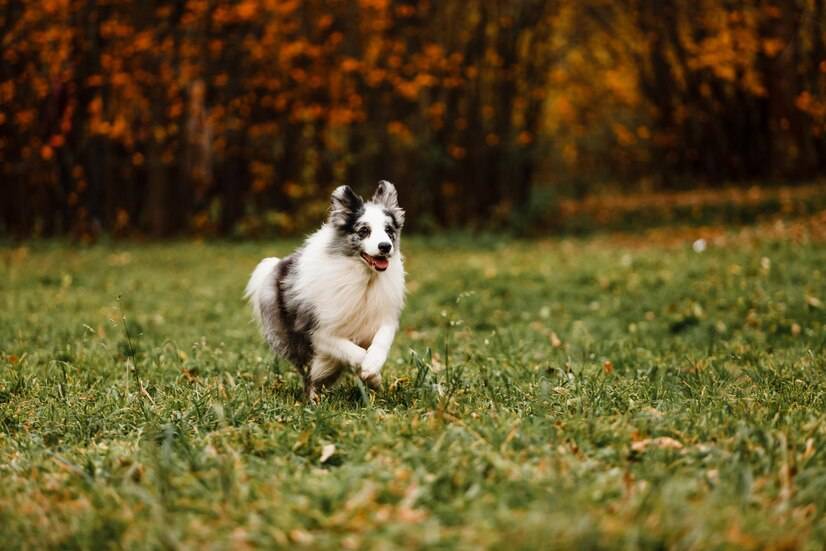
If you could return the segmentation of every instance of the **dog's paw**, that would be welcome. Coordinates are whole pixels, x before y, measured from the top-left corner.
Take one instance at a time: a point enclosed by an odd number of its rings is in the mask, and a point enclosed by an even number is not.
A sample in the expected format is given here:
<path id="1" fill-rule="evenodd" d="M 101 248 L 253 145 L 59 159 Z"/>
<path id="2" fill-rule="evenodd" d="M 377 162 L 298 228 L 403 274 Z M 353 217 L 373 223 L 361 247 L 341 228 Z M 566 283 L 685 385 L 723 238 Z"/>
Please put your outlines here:
<path id="1" fill-rule="evenodd" d="M 320 395 L 315 385 L 311 383 L 306 383 L 304 389 L 304 398 L 305 402 L 309 405 L 317 405 L 320 401 Z"/>
<path id="2" fill-rule="evenodd" d="M 386 354 L 373 350 L 369 350 L 361 364 L 361 371 L 362 377 L 379 374 L 386 360 Z"/>
<path id="3" fill-rule="evenodd" d="M 368 352 L 364 360 L 361 365 L 360 377 L 371 389 L 376 390 L 381 386 L 381 369 L 386 359 L 386 354 L 374 350 Z"/>
<path id="4" fill-rule="evenodd" d="M 375 391 L 380 390 L 382 382 L 382 378 L 380 373 L 366 373 L 363 371 L 360 376 L 361 380 L 371 389 Z"/>

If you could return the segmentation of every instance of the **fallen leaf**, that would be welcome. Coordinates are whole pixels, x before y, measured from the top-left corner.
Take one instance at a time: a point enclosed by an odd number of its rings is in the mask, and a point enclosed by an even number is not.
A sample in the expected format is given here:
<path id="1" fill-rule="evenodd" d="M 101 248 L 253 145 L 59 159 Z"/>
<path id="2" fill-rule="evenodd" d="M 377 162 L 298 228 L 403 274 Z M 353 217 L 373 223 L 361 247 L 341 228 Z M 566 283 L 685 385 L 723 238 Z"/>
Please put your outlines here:
<path id="1" fill-rule="evenodd" d="M 311 533 L 298 529 L 293 529 L 289 534 L 290 539 L 294 542 L 301 545 L 307 545 L 313 542 L 314 539 Z"/>
<path id="2" fill-rule="evenodd" d="M 613 363 L 609 360 L 605 360 L 603 364 L 603 370 L 606 375 L 609 375 L 613 373 L 614 369 Z"/>
<path id="3" fill-rule="evenodd" d="M 656 409 L 657 408 L 652 407 L 648 407 L 644 408 L 643 407 L 642 412 L 653 417 L 659 418 L 663 417 L 663 413 Z"/>
<path id="4" fill-rule="evenodd" d="M 322 449 L 320 460 L 321 464 L 325 463 L 329 458 L 333 456 L 336 450 L 336 446 L 333 444 L 326 444 Z"/>
<path id="5" fill-rule="evenodd" d="M 562 346 L 562 342 L 558 336 L 555 332 L 551 331 L 549 337 L 552 347 L 557 348 L 561 347 Z"/>
<path id="6" fill-rule="evenodd" d="M 663 449 L 682 449 L 683 447 L 682 443 L 671 437 L 656 437 L 658 438 L 640 440 L 632 443 L 631 447 L 632 451 L 639 452 L 644 452 L 647 448 L 652 447 Z"/>
<path id="7" fill-rule="evenodd" d="M 401 507 L 397 509 L 397 517 L 399 521 L 407 523 L 418 523 L 423 521 L 427 516 L 425 512 L 419 509 L 415 509 L 407 507 Z"/>
<path id="8" fill-rule="evenodd" d="M 299 434 L 293 447 L 294 452 L 295 451 L 301 448 L 306 445 L 310 438 L 313 432 L 311 429 L 308 429 Z"/>
<path id="9" fill-rule="evenodd" d="M 815 451 L 814 439 L 810 437 L 807 440 L 805 444 L 805 449 L 803 454 L 801 458 L 802 461 L 806 461 L 814 455 Z"/>
<path id="10" fill-rule="evenodd" d="M 805 299 L 806 303 L 811 307 L 817 309 L 821 309 L 823 306 L 822 302 L 816 297 L 808 295 L 807 295 Z"/>

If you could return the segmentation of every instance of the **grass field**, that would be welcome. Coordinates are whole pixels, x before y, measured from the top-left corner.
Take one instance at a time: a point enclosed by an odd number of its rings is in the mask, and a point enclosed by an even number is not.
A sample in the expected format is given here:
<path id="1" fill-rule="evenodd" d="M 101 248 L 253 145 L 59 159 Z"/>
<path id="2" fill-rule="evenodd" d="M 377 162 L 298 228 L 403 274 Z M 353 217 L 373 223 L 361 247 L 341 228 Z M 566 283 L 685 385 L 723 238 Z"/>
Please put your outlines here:
<path id="1" fill-rule="evenodd" d="M 261 256 L 288 252 L 293 243 L 109 245 L 81 249 L 50 242 L 0 249 L 0 546 L 4 548 L 187 548 L 304 547 L 328 549 L 464 548 L 679 549 L 824 549 L 826 535 L 826 244 L 817 240 L 751 237 L 718 240 L 698 254 L 684 238 L 653 243 L 641 237 L 516 242 L 492 240 L 406 240 L 409 300 L 384 376 L 385 390 L 365 403 L 352 379 L 344 380 L 315 408 L 299 403 L 300 382 L 290 366 L 272 359 L 240 298 L 247 276 Z"/>

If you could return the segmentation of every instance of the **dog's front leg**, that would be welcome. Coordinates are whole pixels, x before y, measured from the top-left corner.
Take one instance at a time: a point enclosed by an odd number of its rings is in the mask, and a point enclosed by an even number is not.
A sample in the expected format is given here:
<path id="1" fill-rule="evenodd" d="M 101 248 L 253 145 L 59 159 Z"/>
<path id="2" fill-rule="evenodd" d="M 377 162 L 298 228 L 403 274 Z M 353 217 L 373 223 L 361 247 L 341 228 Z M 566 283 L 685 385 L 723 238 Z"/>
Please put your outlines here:
<path id="1" fill-rule="evenodd" d="M 360 366 L 364 362 L 367 352 L 364 348 L 346 339 L 327 334 L 315 334 L 313 338 L 313 345 L 316 352 L 330 357 L 338 361 L 351 366 Z"/>
<path id="2" fill-rule="evenodd" d="M 397 322 L 388 322 L 381 326 L 374 336 L 371 344 L 361 365 L 361 371 L 360 378 L 373 389 L 379 388 L 381 384 L 381 370 L 386 360 L 397 330 L 398 326 Z"/>

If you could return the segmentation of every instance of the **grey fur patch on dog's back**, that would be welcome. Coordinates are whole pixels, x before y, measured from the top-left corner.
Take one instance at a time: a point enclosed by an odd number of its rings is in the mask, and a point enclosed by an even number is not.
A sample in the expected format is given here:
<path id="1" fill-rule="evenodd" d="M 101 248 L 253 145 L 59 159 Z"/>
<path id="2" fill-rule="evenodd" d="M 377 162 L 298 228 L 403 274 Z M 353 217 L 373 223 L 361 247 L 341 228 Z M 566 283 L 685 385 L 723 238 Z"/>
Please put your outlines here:
<path id="1" fill-rule="evenodd" d="M 300 372 L 305 373 L 314 353 L 311 336 L 317 325 L 317 319 L 312 307 L 296 299 L 291 292 L 298 256 L 302 251 L 297 252 L 281 260 L 276 267 L 275 286 L 275 303 L 267 306 L 262 313 L 262 318 L 265 325 L 267 339 L 272 349 L 277 353 L 287 358 Z"/>

